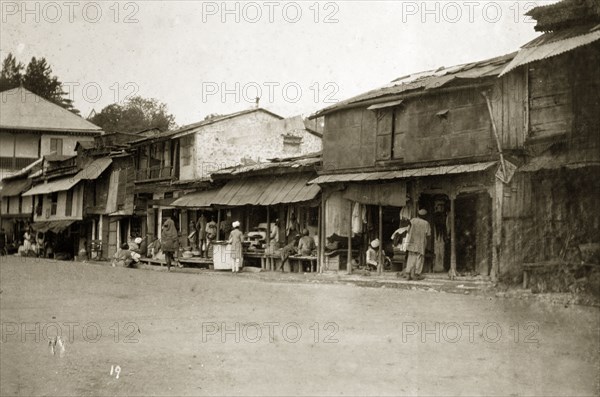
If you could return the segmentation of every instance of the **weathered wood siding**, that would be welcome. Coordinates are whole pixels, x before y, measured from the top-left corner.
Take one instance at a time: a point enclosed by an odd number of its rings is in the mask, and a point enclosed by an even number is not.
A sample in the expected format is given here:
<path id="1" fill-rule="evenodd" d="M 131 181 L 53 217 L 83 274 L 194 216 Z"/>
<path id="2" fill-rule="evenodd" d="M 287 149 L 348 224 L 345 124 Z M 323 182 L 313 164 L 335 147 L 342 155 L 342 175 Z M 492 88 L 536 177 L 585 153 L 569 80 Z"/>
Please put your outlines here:
<path id="1" fill-rule="evenodd" d="M 492 133 L 490 117 L 486 102 L 479 89 L 467 89 L 406 99 L 401 106 L 371 112 L 365 108 L 346 109 L 325 116 L 325 132 L 323 141 L 324 170 L 371 168 L 389 161 L 410 163 L 471 157 L 489 155 L 497 149 Z"/>
<path id="2" fill-rule="evenodd" d="M 377 121 L 375 113 L 364 108 L 359 108 L 339 111 L 325 117 L 325 133 L 323 139 L 323 166 L 326 171 L 355 168 L 371 167 L 375 166 L 376 152 L 376 135 Z"/>
<path id="3" fill-rule="evenodd" d="M 574 114 L 573 129 L 570 138 L 572 149 L 582 148 L 587 150 L 580 151 L 576 161 L 600 161 L 600 72 L 599 68 L 600 62 L 600 41 L 573 52 L 572 69 L 575 76 L 573 80 L 573 110 Z"/>
<path id="4" fill-rule="evenodd" d="M 407 100 L 400 122 L 399 130 L 406 133 L 406 148 L 404 162 L 418 162 L 432 160 L 440 160 L 461 158 L 491 154 L 495 147 L 491 127 L 491 122 L 485 99 L 477 89 L 467 89 L 448 93 L 431 95 L 414 100 Z"/>
<path id="5" fill-rule="evenodd" d="M 573 115 L 572 108 L 572 92 L 570 63 L 568 53 L 564 56 L 559 56 L 547 59 L 541 62 L 531 63 L 528 68 L 529 114 L 529 136 L 533 139 L 554 137 L 570 133 Z"/>
<path id="6" fill-rule="evenodd" d="M 514 149 L 521 148 L 525 141 L 527 135 L 528 105 L 527 100 L 528 96 L 527 91 L 527 72 L 526 68 L 517 68 L 516 70 L 500 78 L 497 83 L 492 94 L 492 105 L 495 119 L 499 135 L 504 149 Z"/>

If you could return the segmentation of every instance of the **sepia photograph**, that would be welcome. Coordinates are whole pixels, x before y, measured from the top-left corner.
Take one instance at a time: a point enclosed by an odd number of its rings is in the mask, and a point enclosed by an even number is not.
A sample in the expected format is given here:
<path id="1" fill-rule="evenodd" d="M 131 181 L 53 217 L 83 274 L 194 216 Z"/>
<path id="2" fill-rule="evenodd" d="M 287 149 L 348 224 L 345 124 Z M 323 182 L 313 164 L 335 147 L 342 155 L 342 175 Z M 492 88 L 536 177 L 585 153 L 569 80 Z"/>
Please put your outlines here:
<path id="1" fill-rule="evenodd" d="M 294 1 L 196 0 L 0 0 L 0 396 L 600 396 L 600 0 L 298 0 Z"/>

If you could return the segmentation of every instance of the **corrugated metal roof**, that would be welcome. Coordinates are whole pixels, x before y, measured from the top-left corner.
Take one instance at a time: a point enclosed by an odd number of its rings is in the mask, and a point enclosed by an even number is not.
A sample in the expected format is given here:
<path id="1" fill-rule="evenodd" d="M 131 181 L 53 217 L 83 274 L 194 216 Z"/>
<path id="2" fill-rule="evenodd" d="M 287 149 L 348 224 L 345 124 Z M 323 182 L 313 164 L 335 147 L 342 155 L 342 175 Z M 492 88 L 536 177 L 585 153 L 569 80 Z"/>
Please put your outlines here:
<path id="1" fill-rule="evenodd" d="M 67 177 L 69 178 L 64 178 L 45 183 L 40 184 L 35 186 L 31 189 L 23 193 L 22 196 L 29 196 L 41 194 L 47 194 L 71 189 L 74 186 L 80 181 L 74 177 Z"/>
<path id="2" fill-rule="evenodd" d="M 211 206 L 214 202 L 215 198 L 220 189 L 211 189 L 187 194 L 177 199 L 171 203 L 171 206 L 177 207 L 194 208 L 206 208 Z"/>
<path id="3" fill-rule="evenodd" d="M 22 179 L 11 181 L 3 181 L 0 187 L 0 197 L 17 196 L 26 190 L 30 187 L 32 183 L 31 179 Z"/>
<path id="4" fill-rule="evenodd" d="M 386 108 L 390 107 L 394 107 L 399 105 L 402 104 L 403 100 L 395 100 L 397 101 L 393 101 L 376 104 L 372 105 L 367 108 L 367 110 L 374 110 Z"/>
<path id="5" fill-rule="evenodd" d="M 424 91 L 441 87 L 454 80 L 461 79 L 477 79 L 492 76 L 497 76 L 517 53 L 513 53 L 481 61 L 475 62 L 444 68 L 416 73 L 399 78 L 381 87 L 337 103 L 321 110 L 310 116 L 310 118 L 318 117 L 331 112 L 363 102 L 381 98 L 381 101 L 390 100 L 390 97 L 407 93 L 413 91 L 421 90 Z"/>
<path id="6" fill-rule="evenodd" d="M 94 180 L 98 178 L 112 163 L 112 159 L 107 157 L 96 159 L 94 161 L 79 172 L 74 178 L 78 180 Z"/>
<path id="7" fill-rule="evenodd" d="M 95 160 L 90 164 L 72 177 L 64 178 L 37 185 L 28 191 L 22 194 L 24 196 L 28 196 L 42 194 L 47 194 L 55 192 L 68 190 L 70 189 L 82 180 L 95 180 L 109 167 L 113 160 L 109 158 L 101 158 Z"/>
<path id="8" fill-rule="evenodd" d="M 467 164 L 440 166 L 391 171 L 356 173 L 335 174 L 329 175 L 322 175 L 308 182 L 310 184 L 320 184 L 340 182 L 355 182 L 411 178 L 440 175 L 444 175 L 468 173 L 484 171 L 497 164 L 496 160 L 491 162 L 487 162 Z"/>
<path id="9" fill-rule="evenodd" d="M 31 130 L 60 131 L 63 132 L 101 133 L 101 128 L 65 109 L 41 97 L 22 87 L 9 90 L 1 92 L 0 109 L 0 128 L 12 129 Z"/>
<path id="10" fill-rule="evenodd" d="M 304 167 L 315 167 L 319 165 L 321 161 L 321 152 L 316 153 L 300 157 L 296 157 L 285 159 L 273 159 L 269 162 L 238 166 L 220 169 L 212 173 L 211 176 L 218 176 L 237 175 L 274 169 L 296 169 Z"/>
<path id="11" fill-rule="evenodd" d="M 594 24 L 595 25 L 582 26 L 544 34 L 523 46 L 516 56 L 505 68 L 500 75 L 501 76 L 520 66 L 525 64 L 559 55 L 585 45 L 587 45 L 600 39 L 600 25 Z"/>
<path id="12" fill-rule="evenodd" d="M 224 187 L 220 189 L 214 200 L 215 205 L 231 206 L 254 205 L 272 205 L 286 203 L 294 203 L 308 201 L 313 199 L 320 193 L 320 188 L 315 185 L 307 185 L 308 180 L 313 176 L 303 174 L 294 174 L 282 176 L 245 178 L 233 180 L 227 183 Z"/>

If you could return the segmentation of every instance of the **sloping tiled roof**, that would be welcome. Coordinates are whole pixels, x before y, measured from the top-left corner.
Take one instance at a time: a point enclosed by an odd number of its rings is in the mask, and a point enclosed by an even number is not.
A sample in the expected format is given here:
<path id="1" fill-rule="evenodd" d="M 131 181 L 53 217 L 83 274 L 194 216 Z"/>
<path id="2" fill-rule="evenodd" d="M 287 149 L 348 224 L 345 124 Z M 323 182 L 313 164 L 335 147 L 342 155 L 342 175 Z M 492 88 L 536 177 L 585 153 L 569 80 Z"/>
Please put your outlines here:
<path id="1" fill-rule="evenodd" d="M 44 131 L 51 131 L 71 133 L 101 133 L 101 128 L 65 109 L 41 97 L 22 87 L 4 91 L 0 93 L 0 128 L 6 129 Z"/>
<path id="2" fill-rule="evenodd" d="M 512 59 L 517 53 L 515 52 L 510 54 L 505 55 L 481 61 L 464 64 L 446 68 L 421 72 L 409 75 L 396 79 L 384 86 L 337 103 L 321 110 L 310 116 L 310 118 L 318 117 L 341 109 L 364 103 L 375 103 L 398 99 L 400 95 L 416 91 L 425 91 L 435 89 L 460 80 L 469 80 L 497 76 Z"/>

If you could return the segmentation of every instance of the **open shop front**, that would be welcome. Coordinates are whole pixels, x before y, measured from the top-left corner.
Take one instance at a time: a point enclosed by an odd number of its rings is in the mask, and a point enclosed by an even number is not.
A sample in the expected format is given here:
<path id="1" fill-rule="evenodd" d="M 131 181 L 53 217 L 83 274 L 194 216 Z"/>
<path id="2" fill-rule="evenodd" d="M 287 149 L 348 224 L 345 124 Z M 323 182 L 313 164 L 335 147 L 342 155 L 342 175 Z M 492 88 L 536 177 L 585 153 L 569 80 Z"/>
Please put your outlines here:
<path id="1" fill-rule="evenodd" d="M 405 268 L 406 254 L 404 243 L 411 218 L 416 217 L 419 209 L 425 209 L 428 213 L 423 217 L 429 224 L 431 232 L 427 242 L 423 271 L 429 273 L 448 272 L 451 277 L 462 274 L 490 276 L 494 259 L 492 245 L 497 228 L 497 211 L 494 202 L 496 184 L 493 173 L 494 162 L 451 166 L 442 166 L 408 170 L 355 174 L 324 175 L 310 182 L 321 184 L 324 190 L 324 237 L 322 243 L 323 271 L 345 271 L 349 273 L 354 269 L 377 269 L 378 273 L 387 270 L 397 271 Z M 374 253 L 368 254 L 369 248 L 374 240 L 378 241 Z M 369 265 L 368 258 L 376 258 L 376 266 Z M 348 266 L 349 257 L 353 266 Z"/>
<path id="2" fill-rule="evenodd" d="M 281 269 L 291 271 L 299 271 L 306 267 L 316 271 L 318 259 L 316 253 L 319 226 L 319 186 L 306 184 L 315 175 L 298 174 L 247 177 L 231 180 L 220 189 L 213 201 L 216 210 L 218 237 L 213 246 L 214 269 L 231 269 L 232 262 L 231 253 L 231 245 L 228 241 L 234 222 L 239 222 L 239 227 L 243 234 L 243 266 L 260 267 L 269 270 Z M 297 252 L 297 243 L 304 238 L 304 252 Z M 306 242 L 312 241 L 312 245 Z"/>
<path id="3" fill-rule="evenodd" d="M 324 231 L 322 271 L 346 271 L 350 273 L 353 269 L 365 269 L 381 271 L 388 270 L 400 270 L 405 261 L 406 254 L 402 247 L 408 229 L 409 221 L 412 215 L 412 208 L 407 201 L 406 184 L 400 180 L 384 183 L 350 183 L 343 185 L 328 186 L 324 191 Z M 370 248 L 374 251 L 373 255 L 368 252 Z M 349 261 L 353 266 L 348 266 Z"/>

